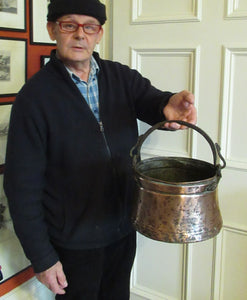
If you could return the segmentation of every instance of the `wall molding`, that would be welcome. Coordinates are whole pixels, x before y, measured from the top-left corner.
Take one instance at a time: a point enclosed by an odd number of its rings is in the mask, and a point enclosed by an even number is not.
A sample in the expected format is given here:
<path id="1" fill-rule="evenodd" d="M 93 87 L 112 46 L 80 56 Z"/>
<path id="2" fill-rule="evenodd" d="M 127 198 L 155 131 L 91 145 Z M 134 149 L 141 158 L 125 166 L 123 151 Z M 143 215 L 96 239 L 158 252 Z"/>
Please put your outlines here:
<path id="1" fill-rule="evenodd" d="M 226 274 L 225 267 L 226 256 L 225 255 L 226 244 L 225 242 L 226 238 L 226 234 L 230 234 L 234 235 L 245 236 L 246 239 L 247 237 L 247 230 L 245 230 L 234 227 L 225 226 L 222 233 L 222 238 L 221 257 L 221 263 L 220 267 L 221 273 L 221 278 L 219 288 L 219 299 L 222 300 L 224 299 L 224 274 Z"/>
<path id="2" fill-rule="evenodd" d="M 225 158 L 227 163 L 227 167 L 247 171 L 247 158 L 246 160 L 231 156 L 231 138 L 232 118 L 231 114 L 233 110 L 234 104 L 234 98 L 233 94 L 234 86 L 234 80 L 235 76 L 234 75 L 235 67 L 234 60 L 239 56 L 246 56 L 247 60 L 247 48 L 231 48 L 223 47 L 224 57 L 224 63 L 223 80 L 222 103 L 221 130 L 220 136 L 221 140 L 222 153 Z"/>
<path id="3" fill-rule="evenodd" d="M 182 281 L 181 288 L 181 300 L 185 300 L 190 299 L 191 293 L 191 280 L 192 260 L 192 248 L 190 244 L 183 244 L 183 250 L 182 275 L 181 273 L 182 277 L 181 283 Z"/>
<path id="4" fill-rule="evenodd" d="M 191 284 L 189 275 L 191 271 L 192 265 L 192 256 L 191 245 L 185 244 L 182 247 L 182 254 L 181 252 L 182 257 L 181 278 L 181 298 L 178 299 L 155 291 L 144 286 L 140 285 L 136 283 L 137 273 L 137 265 L 135 262 L 134 264 L 131 277 L 131 294 L 141 297 L 145 300 L 182 300 L 191 299 L 187 297 L 188 295 L 188 291 L 190 291 L 190 284 Z"/>
<path id="5" fill-rule="evenodd" d="M 247 228 L 243 228 L 239 226 L 233 225 L 225 225 L 227 226 L 223 226 L 222 232 L 224 233 L 225 232 L 229 232 L 242 235 L 246 235 L 247 237 Z"/>
<path id="6" fill-rule="evenodd" d="M 135 287 L 131 288 L 131 294 L 143 298 L 143 300 L 178 300 L 156 292 L 157 291 L 151 290 L 142 286 L 135 285 Z"/>
<path id="7" fill-rule="evenodd" d="M 228 20 L 235 19 L 247 19 L 247 10 L 242 10 L 239 5 L 239 0 L 227 0 L 226 3 L 225 15 L 225 19 L 230 19 Z"/>
<path id="8" fill-rule="evenodd" d="M 214 267 L 215 271 L 215 275 L 213 279 L 213 284 L 214 288 L 212 290 L 212 299 L 214 299 L 223 300 L 222 296 L 223 290 L 223 284 L 222 279 L 223 281 L 224 267 L 224 263 L 225 235 L 228 233 L 247 236 L 247 227 L 246 229 L 235 225 L 224 225 L 220 233 L 215 241 L 214 249 L 215 257 L 215 265 Z"/>
<path id="9" fill-rule="evenodd" d="M 170 23 L 191 22 L 199 22 L 201 21 L 202 9 L 202 0 L 190 0 L 191 2 L 191 6 L 190 4 L 191 10 L 189 11 L 185 11 L 182 13 L 175 15 L 164 14 L 166 13 L 162 11 L 162 14 L 152 15 L 145 14 L 143 11 L 143 1 L 145 0 L 132 0 L 132 15 L 131 24 L 144 24 L 165 23 Z"/>
<path id="10" fill-rule="evenodd" d="M 195 99 L 198 99 L 199 88 L 198 87 L 199 78 L 200 46 L 196 47 L 192 47 L 184 48 L 186 47 L 166 48 L 143 48 L 131 47 L 131 68 L 138 70 L 141 74 L 142 68 L 142 59 L 146 57 L 164 57 L 169 58 L 178 57 L 189 57 L 190 65 L 188 70 L 189 76 L 189 81 L 187 89 L 191 91 L 195 95 Z M 183 151 L 171 151 L 162 147 L 161 149 L 157 148 L 153 148 L 149 146 L 143 146 L 142 148 L 143 152 L 148 156 L 160 156 L 164 155 L 164 151 L 168 155 L 175 155 L 189 157 L 196 157 L 197 151 L 197 133 L 193 130 L 189 130 L 186 132 L 187 138 L 186 145 L 186 149 Z M 195 105 L 198 111 L 198 104 L 196 103 Z"/>

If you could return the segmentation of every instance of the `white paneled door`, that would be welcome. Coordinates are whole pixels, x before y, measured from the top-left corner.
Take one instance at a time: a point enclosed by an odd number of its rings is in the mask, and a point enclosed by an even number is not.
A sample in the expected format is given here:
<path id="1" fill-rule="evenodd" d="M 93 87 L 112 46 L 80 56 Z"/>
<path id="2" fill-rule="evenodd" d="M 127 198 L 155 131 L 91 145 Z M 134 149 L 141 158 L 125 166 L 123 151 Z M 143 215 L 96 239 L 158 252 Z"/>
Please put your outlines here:
<path id="1" fill-rule="evenodd" d="M 132 275 L 132 300 L 247 300 L 247 141 L 246 128 L 247 102 L 247 0 L 113 0 L 105 3 L 113 8 L 113 58 L 138 70 L 152 81 L 154 85 L 163 90 L 178 91 L 189 88 L 195 95 L 198 112 L 198 126 L 208 133 L 212 140 L 221 144 L 223 156 L 226 158 L 227 166 L 222 172 L 222 178 L 218 186 L 220 207 L 224 223 L 222 231 L 216 238 L 195 244 L 185 245 L 170 244 L 154 241 L 139 234 L 137 255 Z M 142 149 L 144 158 L 156 155 L 168 155 L 195 157 L 212 162 L 212 155 L 208 144 L 197 133 L 186 131 L 173 133 L 163 132 L 154 132 Z M 140 123 L 140 132 L 146 131 L 147 125 Z"/>

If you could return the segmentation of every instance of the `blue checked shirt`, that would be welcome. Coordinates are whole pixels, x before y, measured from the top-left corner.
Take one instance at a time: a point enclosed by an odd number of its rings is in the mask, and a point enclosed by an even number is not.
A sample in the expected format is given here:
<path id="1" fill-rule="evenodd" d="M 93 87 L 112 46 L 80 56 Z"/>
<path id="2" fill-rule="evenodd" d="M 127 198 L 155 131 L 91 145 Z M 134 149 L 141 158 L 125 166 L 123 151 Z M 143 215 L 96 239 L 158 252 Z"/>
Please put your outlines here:
<path id="1" fill-rule="evenodd" d="M 72 79 L 76 85 L 87 102 L 89 106 L 96 118 L 98 122 L 100 121 L 99 110 L 99 99 L 98 82 L 97 75 L 99 71 L 99 67 L 95 59 L 92 56 L 90 66 L 90 71 L 89 75 L 88 82 L 86 82 L 82 80 L 68 69 L 67 67 L 67 69 L 70 74 Z"/>

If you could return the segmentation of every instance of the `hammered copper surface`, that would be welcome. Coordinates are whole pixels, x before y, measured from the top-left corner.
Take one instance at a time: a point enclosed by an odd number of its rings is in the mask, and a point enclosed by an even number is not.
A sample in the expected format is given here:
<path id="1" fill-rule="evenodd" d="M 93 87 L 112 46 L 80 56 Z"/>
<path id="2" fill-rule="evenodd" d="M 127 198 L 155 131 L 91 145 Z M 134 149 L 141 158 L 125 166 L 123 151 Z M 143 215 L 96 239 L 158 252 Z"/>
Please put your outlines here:
<path id="1" fill-rule="evenodd" d="M 133 169 L 136 182 L 136 200 L 133 204 L 133 221 L 137 231 L 150 238 L 161 241 L 175 243 L 187 243 L 203 241 L 217 235 L 222 227 L 222 219 L 219 208 L 217 193 L 217 186 L 221 177 L 221 170 L 226 167 L 226 162 L 220 152 L 220 146 L 216 143 L 214 144 L 210 137 L 200 128 L 190 123 L 178 120 L 162 121 L 154 125 L 138 138 L 136 145 L 131 149 L 130 154 L 133 159 Z M 189 158 L 167 157 L 157 157 L 141 161 L 141 147 L 145 140 L 154 130 L 162 128 L 166 122 L 170 123 L 174 122 L 183 125 L 200 133 L 207 141 L 211 149 L 213 156 L 213 164 L 200 160 Z"/>
<path id="2" fill-rule="evenodd" d="M 137 204 L 134 219 L 134 225 L 139 232 L 148 237 L 156 240 L 173 243 L 189 243 L 202 241 L 213 237 L 218 234 L 222 226 L 222 220 L 219 208 L 217 194 L 217 186 L 218 180 L 214 166 L 206 162 L 187 158 L 161 157 L 141 161 L 136 165 L 137 197 L 138 206 Z"/>

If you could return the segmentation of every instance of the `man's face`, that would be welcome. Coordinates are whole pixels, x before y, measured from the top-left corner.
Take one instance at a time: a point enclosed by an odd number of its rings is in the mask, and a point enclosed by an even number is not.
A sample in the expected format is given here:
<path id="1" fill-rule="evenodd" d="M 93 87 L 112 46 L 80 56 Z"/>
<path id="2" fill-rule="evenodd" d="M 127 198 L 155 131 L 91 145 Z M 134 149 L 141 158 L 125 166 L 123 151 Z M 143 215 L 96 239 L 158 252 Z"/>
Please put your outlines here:
<path id="1" fill-rule="evenodd" d="M 103 33 L 103 29 L 100 30 L 99 33 L 92 34 L 88 34 L 84 33 L 83 28 L 80 26 L 76 32 L 61 32 L 59 25 L 53 22 L 47 22 L 47 28 L 51 39 L 57 41 L 57 53 L 60 59 L 67 65 L 72 65 L 76 63 L 88 64 L 90 62 L 91 56 L 97 43 L 99 43 L 102 37 Z M 99 21 L 93 17 L 88 16 L 84 15 L 78 15 L 74 14 L 72 15 L 65 15 L 59 18 L 57 21 L 69 21 L 74 22 L 80 24 L 99 24 Z"/>

